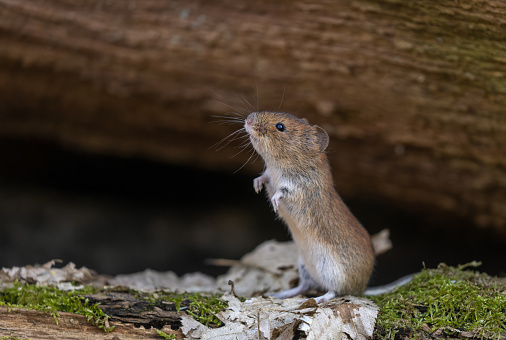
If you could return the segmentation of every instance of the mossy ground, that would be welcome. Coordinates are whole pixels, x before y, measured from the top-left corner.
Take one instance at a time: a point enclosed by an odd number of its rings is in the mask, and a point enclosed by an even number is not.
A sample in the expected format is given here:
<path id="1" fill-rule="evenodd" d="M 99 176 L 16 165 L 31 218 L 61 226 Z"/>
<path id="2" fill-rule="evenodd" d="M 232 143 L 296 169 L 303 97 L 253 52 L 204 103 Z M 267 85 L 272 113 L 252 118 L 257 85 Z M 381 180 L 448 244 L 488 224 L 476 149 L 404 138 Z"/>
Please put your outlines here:
<path id="1" fill-rule="evenodd" d="M 31 284 L 23 284 L 15 282 L 12 287 L 5 288 L 0 290 L 0 306 L 6 306 L 12 308 L 24 308 L 47 312 L 53 316 L 57 325 L 58 321 L 59 312 L 66 312 L 78 314 L 86 316 L 89 322 L 107 332 L 113 330 L 115 327 L 109 327 L 107 320 L 110 317 L 102 311 L 99 304 L 90 304 L 85 295 L 90 294 L 97 293 L 100 289 L 92 287 L 86 287 L 71 291 L 63 291 L 51 286 L 43 287 Z M 206 296 L 201 294 L 191 293 L 180 294 L 163 292 L 159 292 L 150 294 L 131 291 L 138 299 L 149 301 L 152 305 L 160 301 L 167 301 L 175 303 L 177 311 L 183 310 L 190 315 L 203 324 L 210 327 L 219 327 L 223 324 L 216 316 L 216 314 L 227 307 L 227 303 L 219 299 L 219 295 Z"/>
<path id="2" fill-rule="evenodd" d="M 221 295 L 205 295 L 197 293 L 185 293 L 181 294 L 166 292 L 155 292 L 157 293 L 145 294 L 139 294 L 138 297 L 149 300 L 155 303 L 158 301 L 167 301 L 175 303 L 177 311 L 183 310 L 195 319 L 206 326 L 215 328 L 224 325 L 215 315 L 229 306 L 225 301 L 220 299 Z"/>
<path id="3" fill-rule="evenodd" d="M 455 268 L 442 264 L 436 269 L 425 269 L 408 284 L 391 293 L 371 298 L 380 308 L 375 333 L 376 339 L 417 338 L 449 338 L 466 337 L 488 339 L 499 339 L 506 336 L 506 279 L 493 278 L 485 274 L 465 269 L 466 265 Z M 61 291 L 54 287 L 43 287 L 15 282 L 13 286 L 0 290 L 0 306 L 33 309 L 50 313 L 58 324 L 58 312 L 67 312 L 85 315 L 90 323 L 94 324 L 106 331 L 110 331 L 114 327 L 107 327 L 108 316 L 101 310 L 98 304 L 90 304 L 85 295 L 98 292 L 98 288 L 88 287 L 72 291 Z M 161 301 L 173 301 L 177 311 L 182 310 L 191 315 L 198 321 L 209 327 L 219 327 L 223 324 L 215 315 L 227 307 L 226 302 L 222 301 L 218 295 L 210 296 L 199 294 L 181 294 L 158 292 L 149 294 L 131 291 L 138 298 L 155 304 Z M 174 337 L 159 331 L 160 336 L 169 339 Z"/>
<path id="4" fill-rule="evenodd" d="M 381 339 L 412 338 L 449 338 L 466 337 L 488 339 L 498 339 L 506 336 L 506 280 L 493 278 L 485 274 L 463 269 L 467 266 L 454 268 L 442 264 L 436 269 L 427 269 L 416 275 L 410 283 L 391 293 L 371 298 L 380 308 L 374 337 Z"/>
<path id="5" fill-rule="evenodd" d="M 106 327 L 106 321 L 108 316 L 101 311 L 97 304 L 91 305 L 83 295 L 93 293 L 98 289 L 91 287 L 86 287 L 71 291 L 64 291 L 52 286 L 43 287 L 31 284 L 22 284 L 15 281 L 12 287 L 5 288 L 0 291 L 0 306 L 5 306 L 13 308 L 24 308 L 47 312 L 54 317 L 56 324 L 58 324 L 58 320 L 59 312 L 68 312 L 83 315 L 87 317 L 88 322 L 97 326 L 105 331 L 110 331 L 115 327 Z"/>
<path id="6" fill-rule="evenodd" d="M 165 339 L 171 340 L 175 340 L 176 338 L 176 336 L 172 334 L 170 335 L 167 334 L 160 330 L 156 329 L 157 334 L 164 338 Z"/>

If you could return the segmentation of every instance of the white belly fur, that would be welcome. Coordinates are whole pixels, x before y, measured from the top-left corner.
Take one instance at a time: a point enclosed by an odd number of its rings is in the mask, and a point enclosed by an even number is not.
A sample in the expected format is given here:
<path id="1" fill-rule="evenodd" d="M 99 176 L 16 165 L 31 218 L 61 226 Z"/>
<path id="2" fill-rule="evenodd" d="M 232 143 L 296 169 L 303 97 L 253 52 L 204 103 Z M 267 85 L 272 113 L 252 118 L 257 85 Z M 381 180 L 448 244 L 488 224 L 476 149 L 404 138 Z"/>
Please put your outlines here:
<path id="1" fill-rule="evenodd" d="M 326 244 L 318 242 L 315 237 L 309 237 L 308 233 L 312 232 L 307 230 L 307 226 L 301 226 L 296 217 L 289 213 L 284 207 L 284 202 L 281 200 L 278 213 L 289 228 L 293 239 L 297 245 L 299 252 L 306 267 L 312 278 L 323 288 L 327 290 L 339 291 L 340 288 L 345 280 L 345 272 L 335 257 L 331 255 Z M 267 168 L 265 172 L 269 175 L 269 197 L 272 197 L 281 182 L 286 185 L 290 186 L 290 182 L 281 179 L 281 173 L 274 168 L 272 169 Z M 304 219 L 301 215 L 298 220 Z"/>
<path id="2" fill-rule="evenodd" d="M 323 288 L 327 290 L 339 291 L 342 284 L 346 279 L 345 272 L 339 263 L 337 258 L 330 253 L 327 244 L 315 241 L 315 237 L 308 237 L 308 230 L 301 230 L 303 227 L 298 226 L 295 219 L 283 209 L 280 209 L 280 215 L 288 226 L 292 235 L 292 237 L 296 244 L 300 255 L 308 271 L 313 279 Z"/>

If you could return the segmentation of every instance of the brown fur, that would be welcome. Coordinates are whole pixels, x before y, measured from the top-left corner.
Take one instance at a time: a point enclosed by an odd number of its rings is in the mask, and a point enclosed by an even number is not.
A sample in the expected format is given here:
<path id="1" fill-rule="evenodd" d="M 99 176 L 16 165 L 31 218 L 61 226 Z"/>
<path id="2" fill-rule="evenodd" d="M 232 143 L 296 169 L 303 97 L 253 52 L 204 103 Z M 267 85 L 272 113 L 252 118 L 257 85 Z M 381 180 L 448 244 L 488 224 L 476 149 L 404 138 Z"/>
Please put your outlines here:
<path id="1" fill-rule="evenodd" d="M 263 175 L 257 179 L 266 186 L 270 200 L 279 191 L 282 196 L 279 200 L 279 215 L 287 225 L 299 249 L 300 257 L 311 277 L 316 283 L 317 288 L 324 288 L 339 295 L 363 293 L 373 269 L 374 259 L 372 246 L 369 235 L 340 198 L 335 189 L 329 164 L 325 152 L 328 142 L 328 135 L 322 128 L 310 124 L 304 119 L 300 119 L 290 114 L 264 111 L 252 113 L 246 120 L 245 126 L 254 147 L 265 161 L 266 169 Z M 284 124 L 286 131 L 280 132 L 275 128 L 278 123 Z"/>

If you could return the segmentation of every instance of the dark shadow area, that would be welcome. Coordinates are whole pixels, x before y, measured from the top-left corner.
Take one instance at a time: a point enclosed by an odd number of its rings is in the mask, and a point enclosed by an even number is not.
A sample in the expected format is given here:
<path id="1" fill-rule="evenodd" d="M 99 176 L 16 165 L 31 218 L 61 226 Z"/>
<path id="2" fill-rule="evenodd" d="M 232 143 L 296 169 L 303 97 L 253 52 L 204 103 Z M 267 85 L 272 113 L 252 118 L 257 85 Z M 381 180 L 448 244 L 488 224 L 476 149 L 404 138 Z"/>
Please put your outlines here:
<path id="1" fill-rule="evenodd" d="M 213 275 L 224 273 L 228 269 L 206 265 L 205 258 L 222 258 L 237 259 L 263 241 L 269 239 L 288 240 L 289 236 L 285 227 L 276 220 L 263 195 L 255 195 L 252 186 L 253 174 L 241 172 L 220 173 L 181 167 L 138 158 L 124 158 L 86 154 L 39 141 L 23 141 L 3 139 L 0 143 L 0 227 L 0 266 L 6 267 L 40 263 L 56 258 L 94 269 L 103 274 L 131 273 L 149 268 L 160 270 L 172 270 L 179 274 L 200 271 Z M 505 275 L 503 262 L 506 246 L 506 241 L 489 230 L 479 229 L 471 223 L 437 212 L 430 215 L 388 207 L 376 202 L 366 202 L 344 198 L 348 205 L 372 234 L 389 227 L 394 245 L 394 249 L 378 258 L 373 284 L 381 284 L 405 274 L 419 270 L 424 262 L 427 267 L 435 267 L 440 261 L 452 265 L 478 260 L 484 262 L 480 270 L 493 274 Z"/>

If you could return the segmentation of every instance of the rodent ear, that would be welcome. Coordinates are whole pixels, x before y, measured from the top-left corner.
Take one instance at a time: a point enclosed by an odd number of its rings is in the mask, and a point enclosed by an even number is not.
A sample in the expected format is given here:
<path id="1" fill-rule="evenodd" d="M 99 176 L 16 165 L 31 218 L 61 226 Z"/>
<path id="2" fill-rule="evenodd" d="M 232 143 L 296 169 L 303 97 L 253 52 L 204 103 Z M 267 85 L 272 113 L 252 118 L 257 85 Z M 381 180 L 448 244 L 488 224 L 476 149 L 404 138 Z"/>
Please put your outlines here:
<path id="1" fill-rule="evenodd" d="M 316 136 L 318 140 L 318 144 L 320 145 L 320 151 L 323 152 L 324 152 L 327 147 L 329 143 L 329 137 L 326 131 L 322 128 L 316 125 L 315 124 L 316 132 Z"/>
<path id="2" fill-rule="evenodd" d="M 305 118 L 301 118 L 301 120 L 308 124 L 309 124 L 308 120 Z"/>

